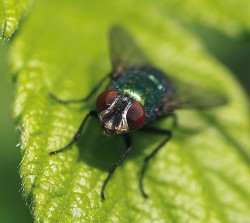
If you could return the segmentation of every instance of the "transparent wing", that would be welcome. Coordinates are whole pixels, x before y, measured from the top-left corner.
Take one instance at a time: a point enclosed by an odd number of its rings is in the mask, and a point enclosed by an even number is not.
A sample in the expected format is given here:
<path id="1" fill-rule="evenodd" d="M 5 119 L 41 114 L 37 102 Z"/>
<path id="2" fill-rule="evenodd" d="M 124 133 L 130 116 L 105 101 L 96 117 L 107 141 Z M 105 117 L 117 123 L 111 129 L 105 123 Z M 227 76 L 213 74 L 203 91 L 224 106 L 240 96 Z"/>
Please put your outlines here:
<path id="1" fill-rule="evenodd" d="M 169 89 L 161 104 L 161 112 L 167 112 L 175 109 L 188 108 L 209 108 L 214 107 L 225 104 L 227 102 L 226 98 L 222 95 L 210 89 L 208 89 L 198 86 L 190 84 L 177 80 L 171 79 Z M 113 78 L 117 78 L 125 71 L 132 68 L 149 67 L 154 67 L 147 58 L 138 46 L 134 40 L 128 32 L 122 28 L 118 26 L 114 26 L 110 31 L 110 49 L 112 65 L 112 74 Z"/>
<path id="2" fill-rule="evenodd" d="M 171 110 L 178 109 L 186 108 L 193 109 L 191 108 L 201 109 L 205 109 L 220 106 L 226 104 L 228 101 L 225 96 L 218 92 L 214 90 L 203 87 L 197 85 L 193 85 L 189 83 L 186 83 L 182 81 L 173 79 L 171 78 L 173 87 L 168 91 L 163 101 L 163 112 L 167 112 Z"/>
<path id="3" fill-rule="evenodd" d="M 121 75 L 122 73 L 123 72 L 131 68 L 145 67 L 150 66 L 150 62 L 149 61 L 137 45 L 133 38 L 131 37 L 129 33 L 122 28 L 118 26 L 113 26 L 110 32 L 110 48 L 112 67 L 112 73 L 113 77 L 117 77 Z"/>

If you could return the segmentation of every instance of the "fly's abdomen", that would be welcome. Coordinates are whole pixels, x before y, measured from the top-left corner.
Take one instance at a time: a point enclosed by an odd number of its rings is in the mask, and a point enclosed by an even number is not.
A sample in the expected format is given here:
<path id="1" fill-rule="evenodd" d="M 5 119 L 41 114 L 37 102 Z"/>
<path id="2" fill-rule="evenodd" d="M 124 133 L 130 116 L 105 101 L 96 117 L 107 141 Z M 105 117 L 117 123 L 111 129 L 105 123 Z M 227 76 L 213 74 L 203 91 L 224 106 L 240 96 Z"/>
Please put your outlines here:
<path id="1" fill-rule="evenodd" d="M 156 69 L 150 68 L 145 68 L 141 69 L 132 69 L 127 71 L 111 84 L 109 88 L 112 89 L 116 89 L 123 94 L 127 95 L 141 104 L 144 108 L 146 113 L 147 121 L 153 121 L 156 117 L 156 109 L 160 104 L 163 98 L 167 93 L 170 89 L 171 85 L 170 84 L 170 80 L 160 71 Z"/>

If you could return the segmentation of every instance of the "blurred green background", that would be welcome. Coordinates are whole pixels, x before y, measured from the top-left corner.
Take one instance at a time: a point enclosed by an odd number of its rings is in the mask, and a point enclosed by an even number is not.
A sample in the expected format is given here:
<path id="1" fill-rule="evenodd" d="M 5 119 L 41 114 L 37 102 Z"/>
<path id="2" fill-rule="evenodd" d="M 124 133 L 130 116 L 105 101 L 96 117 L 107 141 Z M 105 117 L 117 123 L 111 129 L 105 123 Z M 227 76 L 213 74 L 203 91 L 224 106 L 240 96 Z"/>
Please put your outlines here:
<path id="1" fill-rule="evenodd" d="M 0 184 L 0 213 L 2 222 L 32 222 L 32 220 L 28 209 L 21 195 L 21 182 L 19 178 L 18 167 L 21 160 L 21 155 L 19 150 L 16 146 L 18 143 L 18 133 L 15 129 L 14 122 L 11 115 L 12 103 L 14 95 L 14 86 L 11 80 L 11 76 L 8 72 L 8 51 L 9 43 L 0 44 L 0 103 L 0 140 L 1 144 L 0 155 L 0 172 L 2 181 Z M 209 29 L 206 27 L 191 26 L 190 29 L 197 34 L 204 43 L 210 53 L 237 77 L 242 86 L 250 97 L 250 94 L 250 49 L 250 34 L 247 32 L 242 34 L 242 38 L 234 39 L 216 30 Z"/>
<path id="2" fill-rule="evenodd" d="M 8 48 L 9 44 L 0 44 L 0 87 L 1 91 L 0 96 L 0 162 L 0 174 L 1 178 L 0 189 L 0 210 L 1 222 L 5 223 L 32 222 L 31 216 L 28 208 L 24 200 L 21 195 L 21 181 L 19 177 L 18 165 L 19 165 L 21 158 L 21 154 L 19 150 L 16 145 L 18 144 L 18 131 L 15 131 L 15 127 L 11 112 L 12 107 L 12 103 L 14 96 L 14 85 L 12 84 L 11 77 L 8 72 Z"/>

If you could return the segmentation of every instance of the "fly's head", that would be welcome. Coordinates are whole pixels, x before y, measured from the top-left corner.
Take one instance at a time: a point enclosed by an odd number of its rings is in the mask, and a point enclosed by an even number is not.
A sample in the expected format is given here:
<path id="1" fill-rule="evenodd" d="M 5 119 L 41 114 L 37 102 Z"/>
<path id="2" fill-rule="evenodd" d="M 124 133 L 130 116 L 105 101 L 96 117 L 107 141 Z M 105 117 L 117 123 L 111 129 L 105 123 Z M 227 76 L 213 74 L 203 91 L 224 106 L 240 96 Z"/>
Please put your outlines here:
<path id="1" fill-rule="evenodd" d="M 120 93 L 116 90 L 106 90 L 99 95 L 96 102 L 96 105 L 101 126 L 106 134 L 115 134 L 113 135 L 125 133 L 141 128 L 144 124 L 146 120 L 146 116 L 145 111 L 142 105 L 136 101 L 125 95 Z"/>

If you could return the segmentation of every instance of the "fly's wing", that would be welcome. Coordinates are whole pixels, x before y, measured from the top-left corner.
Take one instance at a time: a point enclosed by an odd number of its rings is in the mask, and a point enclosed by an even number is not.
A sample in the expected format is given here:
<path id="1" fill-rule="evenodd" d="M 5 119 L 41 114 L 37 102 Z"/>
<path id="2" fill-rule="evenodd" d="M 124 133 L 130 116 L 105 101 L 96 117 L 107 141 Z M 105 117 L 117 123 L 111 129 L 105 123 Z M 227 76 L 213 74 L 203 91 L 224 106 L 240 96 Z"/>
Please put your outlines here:
<path id="1" fill-rule="evenodd" d="M 129 33 L 127 32 L 122 28 L 118 26 L 113 26 L 110 32 L 110 50 L 112 66 L 112 74 L 113 78 L 115 78 L 119 76 L 125 71 L 131 68 L 135 68 L 151 66 L 149 61 L 145 56 Z"/>
<path id="2" fill-rule="evenodd" d="M 173 87 L 167 93 L 163 100 L 163 112 L 166 112 L 171 111 L 177 109 L 181 109 L 185 108 L 190 109 L 194 108 L 199 109 L 204 109 L 211 108 L 223 105 L 227 103 L 227 100 L 225 96 L 220 93 L 219 93 L 214 90 L 199 86 L 194 85 L 177 80 L 173 80 L 171 79 L 173 83 L 172 82 Z"/>
<path id="3" fill-rule="evenodd" d="M 172 81 L 168 81 L 170 86 L 160 106 L 159 115 L 162 113 L 168 112 L 175 109 L 188 108 L 207 108 L 214 107 L 225 104 L 227 101 L 225 97 L 211 90 L 206 89 L 201 87 L 180 82 L 180 81 L 170 79 Z M 123 72 L 129 69 L 143 68 L 148 67 L 153 67 L 150 62 L 144 54 L 137 45 L 131 35 L 122 28 L 118 26 L 114 26 L 110 32 L 110 49 L 112 65 L 112 77 L 116 78 L 123 74 Z"/>

